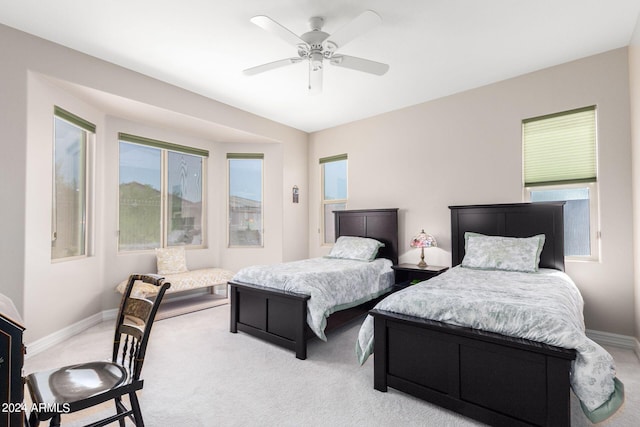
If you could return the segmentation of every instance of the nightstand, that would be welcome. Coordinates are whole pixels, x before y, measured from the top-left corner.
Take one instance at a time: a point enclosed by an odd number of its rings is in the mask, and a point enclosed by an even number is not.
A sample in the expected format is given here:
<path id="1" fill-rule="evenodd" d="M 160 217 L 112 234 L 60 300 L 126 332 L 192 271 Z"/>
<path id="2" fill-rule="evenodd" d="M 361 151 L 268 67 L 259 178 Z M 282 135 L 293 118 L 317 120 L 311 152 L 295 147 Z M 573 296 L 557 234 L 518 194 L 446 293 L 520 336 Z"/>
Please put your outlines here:
<path id="1" fill-rule="evenodd" d="M 414 264 L 399 264 L 391 266 L 395 273 L 395 281 L 394 290 L 400 290 L 410 285 L 413 280 L 423 281 L 428 280 L 448 270 L 449 267 L 428 265 L 427 267 L 421 268 Z"/>

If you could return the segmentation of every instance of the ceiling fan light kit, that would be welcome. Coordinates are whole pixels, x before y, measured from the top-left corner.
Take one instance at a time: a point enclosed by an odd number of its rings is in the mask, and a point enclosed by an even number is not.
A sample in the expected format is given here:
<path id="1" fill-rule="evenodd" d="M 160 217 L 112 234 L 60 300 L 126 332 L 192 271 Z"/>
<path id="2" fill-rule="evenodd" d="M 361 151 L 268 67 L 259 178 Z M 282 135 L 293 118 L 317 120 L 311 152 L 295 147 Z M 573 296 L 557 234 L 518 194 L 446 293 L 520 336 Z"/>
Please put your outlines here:
<path id="1" fill-rule="evenodd" d="M 242 72 L 249 76 L 303 61 L 307 60 L 309 64 L 309 73 L 308 88 L 311 93 L 317 93 L 322 91 L 322 74 L 325 59 L 329 64 L 377 75 L 384 75 L 388 70 L 390 65 L 361 58 L 346 55 L 336 54 L 337 50 L 355 38 L 383 22 L 378 14 L 368 9 L 332 35 L 321 30 L 325 20 L 321 17 L 313 17 L 309 19 L 309 25 L 311 30 L 299 36 L 269 17 L 262 15 L 251 17 L 252 23 L 277 36 L 296 47 L 298 56 L 279 60 L 246 69 Z"/>

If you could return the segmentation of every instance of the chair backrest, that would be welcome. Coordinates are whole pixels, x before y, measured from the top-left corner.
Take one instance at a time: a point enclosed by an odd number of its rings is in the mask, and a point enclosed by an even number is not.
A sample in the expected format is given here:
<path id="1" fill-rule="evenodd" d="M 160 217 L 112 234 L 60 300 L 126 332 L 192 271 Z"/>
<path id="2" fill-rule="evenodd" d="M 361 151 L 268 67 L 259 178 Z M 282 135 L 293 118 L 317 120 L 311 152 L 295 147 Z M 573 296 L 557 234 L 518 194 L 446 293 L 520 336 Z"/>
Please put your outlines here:
<path id="1" fill-rule="evenodd" d="M 112 361 L 121 365 L 127 369 L 131 378 L 137 380 L 140 375 L 152 326 L 159 306 L 166 291 L 170 286 L 170 282 L 165 282 L 162 276 L 147 274 L 134 274 L 129 277 L 127 285 L 121 301 L 116 325 L 114 341 Z M 157 292 L 148 298 L 131 296 L 136 280 L 155 285 Z"/>

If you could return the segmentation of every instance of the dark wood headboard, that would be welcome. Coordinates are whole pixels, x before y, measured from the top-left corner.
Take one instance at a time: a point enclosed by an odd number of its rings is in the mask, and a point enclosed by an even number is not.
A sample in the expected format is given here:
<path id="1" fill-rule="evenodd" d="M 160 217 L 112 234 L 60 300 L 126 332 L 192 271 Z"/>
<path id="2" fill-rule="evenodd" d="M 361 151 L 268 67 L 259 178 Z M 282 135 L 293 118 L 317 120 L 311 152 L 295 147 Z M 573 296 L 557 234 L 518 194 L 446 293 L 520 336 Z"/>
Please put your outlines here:
<path id="1" fill-rule="evenodd" d="M 451 213 L 452 267 L 461 263 L 465 252 L 464 233 L 468 231 L 489 235 L 495 235 L 511 237 L 529 237 L 539 234 L 545 234 L 545 243 L 541 254 L 539 266 L 543 268 L 551 268 L 564 271 L 564 239 L 563 208 L 564 202 L 547 202 L 543 203 L 525 203 L 463 206 L 449 206 Z"/>
<path id="2" fill-rule="evenodd" d="M 385 244 L 380 250 L 377 257 L 391 259 L 394 264 L 398 264 L 398 208 L 386 209 L 350 210 L 334 211 L 335 217 L 335 228 L 336 238 L 340 236 L 348 236 L 367 237 L 375 239 Z"/>

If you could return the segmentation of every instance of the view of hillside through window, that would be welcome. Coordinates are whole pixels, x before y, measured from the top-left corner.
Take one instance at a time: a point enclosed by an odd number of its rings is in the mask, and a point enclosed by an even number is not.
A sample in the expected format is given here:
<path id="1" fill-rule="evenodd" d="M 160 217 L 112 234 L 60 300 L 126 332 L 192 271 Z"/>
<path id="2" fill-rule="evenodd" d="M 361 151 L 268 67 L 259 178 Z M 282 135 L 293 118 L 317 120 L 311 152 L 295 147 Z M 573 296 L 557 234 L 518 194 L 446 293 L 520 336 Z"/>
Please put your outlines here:
<path id="1" fill-rule="evenodd" d="M 202 183 L 203 158 L 199 156 L 165 150 L 154 147 L 120 141 L 119 206 L 119 249 L 124 251 L 145 250 L 166 246 L 185 245 L 199 245 L 203 244 L 202 233 L 203 194 Z M 166 155 L 166 166 L 162 160 Z M 162 185 L 166 181 L 166 190 Z"/>

